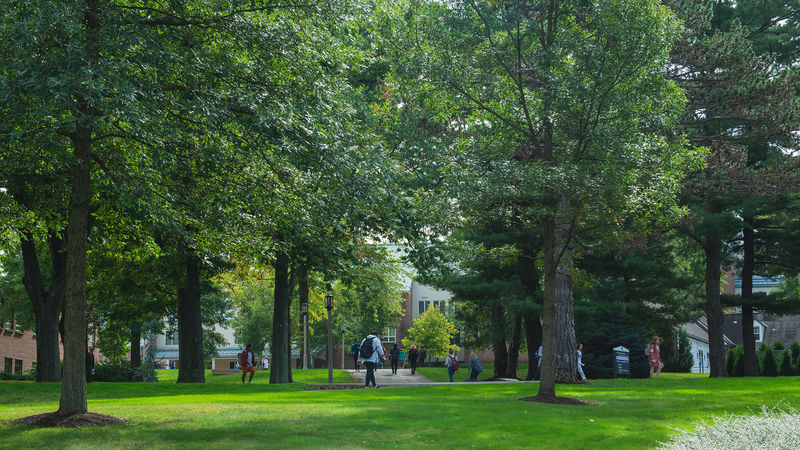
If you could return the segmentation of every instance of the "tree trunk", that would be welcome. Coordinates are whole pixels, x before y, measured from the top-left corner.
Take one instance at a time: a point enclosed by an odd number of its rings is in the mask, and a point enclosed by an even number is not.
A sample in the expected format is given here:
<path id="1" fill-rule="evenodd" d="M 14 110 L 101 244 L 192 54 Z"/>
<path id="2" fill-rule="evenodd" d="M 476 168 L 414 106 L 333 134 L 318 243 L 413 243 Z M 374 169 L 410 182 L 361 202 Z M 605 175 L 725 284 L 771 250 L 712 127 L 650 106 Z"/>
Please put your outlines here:
<path id="1" fill-rule="evenodd" d="M 542 329 L 540 319 L 535 313 L 529 312 L 524 315 L 525 328 L 526 332 L 526 338 L 528 349 L 528 371 L 525 378 L 527 380 L 532 380 L 536 378 L 537 370 L 536 358 L 535 356 L 539 346 L 541 345 L 542 333 Z"/>
<path id="2" fill-rule="evenodd" d="M 508 353 L 506 345 L 505 334 L 506 325 L 502 305 L 496 305 L 491 307 L 490 311 L 492 334 L 493 351 L 495 357 L 493 378 L 507 378 Z"/>
<path id="3" fill-rule="evenodd" d="M 141 323 L 134 323 L 131 327 L 130 339 L 131 351 L 130 357 L 131 369 L 135 370 L 141 367 L 141 350 L 140 346 L 141 336 Z"/>
<path id="4" fill-rule="evenodd" d="M 712 232 L 708 232 L 705 237 L 706 241 L 705 251 L 706 263 L 705 277 L 706 297 L 706 311 L 708 328 L 710 377 L 727 377 L 727 371 L 725 360 L 725 348 L 722 331 L 723 317 L 720 300 L 720 285 L 722 250 L 722 240 Z"/>
<path id="5" fill-rule="evenodd" d="M 190 249 L 184 252 L 186 257 L 185 266 L 185 285 L 178 289 L 178 304 L 179 364 L 178 383 L 205 383 L 205 368 L 203 350 L 203 330 L 202 326 L 199 259 Z"/>
<path id="6" fill-rule="evenodd" d="M 74 160 L 72 170 L 72 180 L 69 215 L 67 231 L 67 256 L 65 273 L 64 326 L 64 362 L 62 374 L 62 386 L 58 414 L 63 415 L 79 414 L 87 412 L 86 378 L 87 332 L 86 309 L 86 259 L 90 197 L 90 188 L 91 128 L 79 124 L 72 138 Z"/>
<path id="7" fill-rule="evenodd" d="M 752 218 L 745 216 L 744 221 L 745 225 L 743 229 L 743 262 L 741 278 L 742 282 L 741 288 L 742 308 L 742 318 L 741 316 L 744 366 L 743 376 L 758 376 L 758 364 L 756 355 L 754 329 L 753 324 L 754 320 L 753 316 L 752 299 L 752 285 L 754 269 L 755 252 L 754 243 L 754 231 L 752 227 Z"/>
<path id="8" fill-rule="evenodd" d="M 568 256 L 564 256 L 558 267 L 555 280 L 556 287 L 555 296 L 555 301 L 557 305 L 556 314 L 556 344 L 555 379 L 557 383 L 567 384 L 578 382 L 577 369 L 577 347 L 574 329 L 574 301 L 572 293 L 573 282 L 570 273 L 572 259 Z"/>
<path id="9" fill-rule="evenodd" d="M 549 216 L 544 223 L 543 261 L 544 281 L 542 320 L 542 355 L 539 390 L 537 396 L 542 399 L 551 400 L 556 398 L 555 383 L 555 364 L 556 338 L 555 319 L 557 306 L 555 297 L 557 264 L 555 218 Z"/>
<path id="10" fill-rule="evenodd" d="M 32 304 L 35 316 L 36 343 L 37 353 L 37 382 L 56 382 L 61 380 L 61 369 L 59 345 L 59 316 L 63 300 L 65 285 L 66 256 L 64 252 L 64 242 L 53 233 L 50 238 L 50 243 L 52 258 L 53 277 L 49 291 L 45 290 L 34 240 L 30 233 L 24 233 L 21 239 L 21 246 L 24 268 L 23 282 Z"/>
<path id="11" fill-rule="evenodd" d="M 300 304 L 308 304 L 309 295 L 308 276 L 308 269 L 304 266 L 299 269 L 298 278 L 298 291 Z M 300 352 L 302 353 L 301 358 L 306 358 L 304 367 L 311 368 L 312 366 L 310 355 L 305 353 L 309 342 L 308 337 L 308 330 L 304 329 L 304 343 L 305 341 L 304 349 Z M 303 323 L 301 322 L 301 329 L 303 329 Z M 303 320 L 302 313 L 301 311 L 301 321 Z"/>
<path id="12" fill-rule="evenodd" d="M 289 307 L 290 303 L 289 294 L 289 259 L 287 254 L 279 253 L 273 263 L 275 271 L 274 305 L 273 324 L 273 333 L 271 345 L 272 357 L 272 366 L 270 372 L 270 384 L 289 383 L 289 376 L 290 354 L 286 353 L 289 348 L 288 338 L 289 334 L 288 329 Z"/>
<path id="13" fill-rule="evenodd" d="M 520 314 L 514 314 L 512 319 L 513 321 L 512 326 L 511 339 L 509 344 L 508 353 L 506 376 L 510 378 L 517 378 L 517 372 L 522 333 L 522 319 Z"/>
<path id="14" fill-rule="evenodd" d="M 293 344 L 292 339 L 292 331 L 291 304 L 293 295 L 295 274 L 292 268 L 288 281 L 288 290 L 287 294 L 288 300 L 288 307 L 286 308 L 287 338 L 286 336 L 287 344 L 287 352 L 289 364 L 287 366 L 288 383 L 293 383 L 292 372 L 293 368 L 291 363 L 292 361 L 292 348 Z"/>

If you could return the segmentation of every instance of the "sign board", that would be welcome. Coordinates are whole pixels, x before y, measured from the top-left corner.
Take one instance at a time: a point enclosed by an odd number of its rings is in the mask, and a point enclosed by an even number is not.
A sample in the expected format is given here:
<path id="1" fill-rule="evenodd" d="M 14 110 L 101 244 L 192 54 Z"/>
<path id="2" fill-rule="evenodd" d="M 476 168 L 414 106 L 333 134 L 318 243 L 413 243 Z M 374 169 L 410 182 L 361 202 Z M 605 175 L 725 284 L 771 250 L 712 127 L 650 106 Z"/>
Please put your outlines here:
<path id="1" fill-rule="evenodd" d="M 615 379 L 623 375 L 629 378 L 630 376 L 630 352 L 627 348 L 620 346 L 613 348 L 614 356 L 615 360 L 614 369 Z"/>

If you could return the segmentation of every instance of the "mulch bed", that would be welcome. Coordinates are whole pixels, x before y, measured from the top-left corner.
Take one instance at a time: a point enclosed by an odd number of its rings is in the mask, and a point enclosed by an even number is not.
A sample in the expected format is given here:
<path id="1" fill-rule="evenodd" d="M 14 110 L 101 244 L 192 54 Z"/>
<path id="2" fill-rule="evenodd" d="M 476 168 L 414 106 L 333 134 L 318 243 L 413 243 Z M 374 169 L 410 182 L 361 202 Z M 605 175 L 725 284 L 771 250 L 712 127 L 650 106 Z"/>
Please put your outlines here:
<path id="1" fill-rule="evenodd" d="M 74 414 L 65 416 L 61 415 L 56 412 L 35 415 L 11 420 L 10 423 L 41 427 L 39 428 L 50 427 L 81 428 L 98 426 L 119 425 L 130 424 L 133 421 L 117 417 L 90 412 L 79 414 Z"/>
<path id="2" fill-rule="evenodd" d="M 520 398 L 521 401 L 538 402 L 554 404 L 568 405 L 581 406 L 589 406 L 594 404 L 576 399 L 565 397 L 556 397 L 551 399 L 545 398 L 541 398 L 537 396 L 532 396 L 528 397 Z"/>

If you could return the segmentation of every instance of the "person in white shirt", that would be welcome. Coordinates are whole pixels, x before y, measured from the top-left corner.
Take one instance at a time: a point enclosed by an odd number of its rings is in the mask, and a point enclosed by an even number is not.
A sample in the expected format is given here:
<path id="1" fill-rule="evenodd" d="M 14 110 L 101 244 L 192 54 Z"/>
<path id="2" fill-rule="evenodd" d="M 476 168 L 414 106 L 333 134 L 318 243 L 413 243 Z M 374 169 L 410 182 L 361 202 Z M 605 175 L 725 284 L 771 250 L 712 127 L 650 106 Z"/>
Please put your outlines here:
<path id="1" fill-rule="evenodd" d="M 581 378 L 581 380 L 586 380 L 586 377 L 583 370 L 582 355 L 583 345 L 581 342 L 578 346 L 577 353 L 578 371 Z"/>

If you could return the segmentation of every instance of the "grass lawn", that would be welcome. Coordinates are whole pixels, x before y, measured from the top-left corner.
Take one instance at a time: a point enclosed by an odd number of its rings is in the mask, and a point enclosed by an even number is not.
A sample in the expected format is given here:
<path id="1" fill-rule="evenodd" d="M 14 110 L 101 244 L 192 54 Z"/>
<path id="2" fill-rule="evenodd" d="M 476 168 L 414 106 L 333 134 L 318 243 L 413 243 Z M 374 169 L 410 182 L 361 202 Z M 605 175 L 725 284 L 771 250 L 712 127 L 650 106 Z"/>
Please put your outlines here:
<path id="1" fill-rule="evenodd" d="M 285 448 L 378 447 L 450 447 L 637 448 L 656 446 L 673 432 L 672 428 L 687 428 L 700 419 L 727 413 L 747 413 L 764 405 L 773 406 L 779 402 L 800 409 L 800 377 L 710 379 L 704 376 L 666 374 L 659 380 L 598 380 L 589 385 L 558 386 L 559 394 L 595 403 L 590 406 L 551 405 L 517 401 L 523 397 L 537 394 L 538 383 L 445 385 L 371 390 L 309 391 L 301 384 L 270 386 L 261 377 L 251 385 L 242 385 L 235 375 L 211 378 L 203 385 L 112 383 L 91 383 L 88 388 L 90 411 L 129 418 L 135 422 L 129 425 L 88 429 L 39 429 L 0 422 L 0 448 L 58 447 L 67 448 L 106 447 L 137 448 L 228 448 L 257 447 Z M 60 386 L 55 383 L 0 382 L 0 420 L 56 410 Z M 297 378 L 317 382 L 326 378 L 325 369 L 293 374 Z M 369 432 L 359 431 L 367 423 Z"/>

